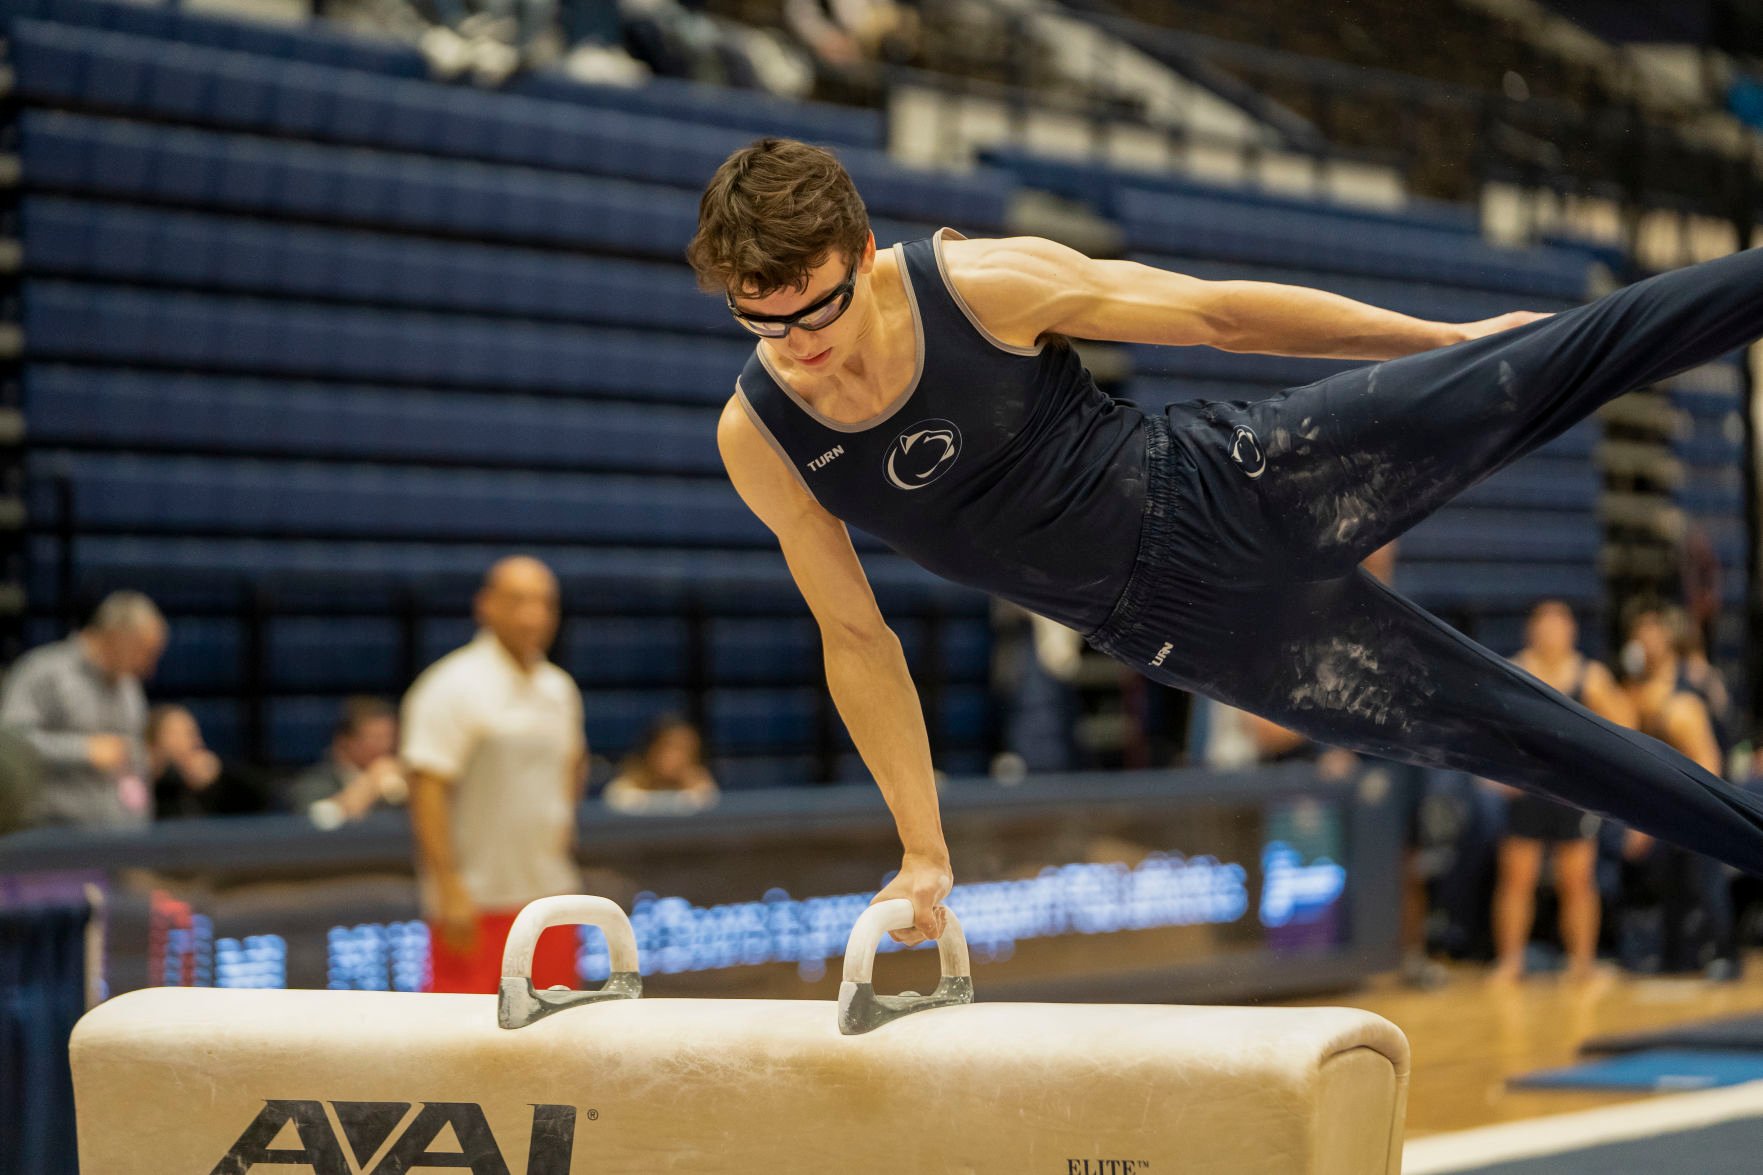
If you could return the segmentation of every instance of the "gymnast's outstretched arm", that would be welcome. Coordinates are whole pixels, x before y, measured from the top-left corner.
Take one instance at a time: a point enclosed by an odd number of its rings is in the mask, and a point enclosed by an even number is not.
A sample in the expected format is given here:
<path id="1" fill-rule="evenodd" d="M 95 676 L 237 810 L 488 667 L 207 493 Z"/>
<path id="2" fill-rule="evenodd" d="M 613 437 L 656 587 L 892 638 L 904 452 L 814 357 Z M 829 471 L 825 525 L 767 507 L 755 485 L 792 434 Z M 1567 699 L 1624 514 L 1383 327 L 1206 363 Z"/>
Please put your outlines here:
<path id="1" fill-rule="evenodd" d="M 1316 289 L 1256 281 L 1209 281 L 1124 260 L 1095 260 L 1063 245 L 1033 236 L 988 240 L 947 240 L 944 248 L 951 282 L 988 330 L 1007 344 L 1029 346 L 1048 332 L 1109 341 L 1171 345 L 1203 345 L 1234 352 L 1372 361 L 1391 359 L 1486 335 L 1545 316 L 1522 310 L 1479 322 L 1455 324 L 1422 320 Z"/>
<path id="2" fill-rule="evenodd" d="M 843 523 L 822 508 L 760 434 L 737 396 L 726 407 L 719 422 L 718 442 L 730 479 L 747 505 L 776 536 L 790 570 L 821 631 L 829 690 L 858 750 L 882 791 L 899 829 L 903 850 L 901 871 L 875 900 L 904 897 L 912 900 L 917 918 L 913 930 L 893 932 L 893 938 L 908 945 L 941 936 L 945 915 L 939 905 L 952 889 L 951 863 L 942 829 L 929 743 L 921 707 L 899 641 L 883 619 Z"/>

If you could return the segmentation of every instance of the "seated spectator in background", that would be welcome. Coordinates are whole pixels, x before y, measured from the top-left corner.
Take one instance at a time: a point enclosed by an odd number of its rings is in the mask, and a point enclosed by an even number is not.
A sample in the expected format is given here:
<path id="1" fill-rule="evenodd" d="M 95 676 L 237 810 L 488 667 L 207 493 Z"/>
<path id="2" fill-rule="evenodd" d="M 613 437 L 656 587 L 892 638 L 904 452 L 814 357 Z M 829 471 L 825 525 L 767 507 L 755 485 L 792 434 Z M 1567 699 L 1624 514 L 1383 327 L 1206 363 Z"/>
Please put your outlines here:
<path id="1" fill-rule="evenodd" d="M 151 780 L 156 820 L 259 814 L 272 810 L 271 794 L 260 775 L 225 763 L 206 746 L 197 721 L 186 708 L 163 704 L 149 712 L 145 735 L 149 779 Z"/>
<path id="2" fill-rule="evenodd" d="M 0 725 L 22 733 L 42 761 L 42 774 L 32 824 L 96 827 L 123 827 L 145 824 L 151 816 L 151 798 L 144 776 L 147 766 L 143 740 L 147 708 L 141 681 L 152 674 L 169 638 L 166 622 L 151 600 L 136 592 L 118 592 L 104 598 L 87 626 L 66 639 L 33 650 L 17 660 L 0 691 Z"/>
<path id="3" fill-rule="evenodd" d="M 1624 856 L 1630 863 L 1624 886 L 1624 914 L 1634 915 L 1644 908 L 1656 909 L 1657 917 L 1633 918 L 1634 925 L 1656 925 L 1656 942 L 1625 948 L 1630 963 L 1651 971 L 1703 971 L 1712 978 L 1736 978 L 1739 964 L 1729 872 L 1720 863 L 1629 829 L 1624 842 Z M 1636 715 L 1636 730 L 1663 741 L 1715 775 L 1723 774 L 1722 755 L 1705 702 L 1684 685 L 1678 649 L 1683 643 L 1683 615 L 1675 608 L 1643 607 L 1632 614 L 1622 656 L 1628 695 Z"/>
<path id="4" fill-rule="evenodd" d="M 287 799 L 292 811 L 307 814 L 319 827 L 330 828 L 361 818 L 380 802 L 400 805 L 407 795 L 402 768 L 397 758 L 396 709 L 386 701 L 371 697 L 350 697 L 343 704 L 326 757 L 294 778 L 288 786 Z"/>
<path id="5" fill-rule="evenodd" d="M 419 677 L 403 700 L 402 753 L 410 788 L 409 805 L 424 911 L 431 928 L 433 991 L 495 993 L 504 943 L 519 909 L 536 898 L 579 891 L 582 878 L 574 860 L 576 821 L 587 765 L 581 694 L 569 674 L 546 659 L 559 623 L 559 587 L 549 568 L 535 559 L 515 556 L 493 565 L 474 602 L 480 633 L 469 644 L 440 659 Z M 531 975 L 536 986 L 579 986 L 574 929 L 560 926 L 540 935 Z"/>
<path id="6" fill-rule="evenodd" d="M 607 807 L 625 814 L 687 814 L 713 807 L 719 799 L 719 788 L 702 762 L 702 741 L 696 729 L 681 717 L 670 715 L 655 721 L 637 748 L 626 758 L 618 775 L 607 786 L 602 796 Z"/>
<path id="7" fill-rule="evenodd" d="M 1508 794 L 1507 833 L 1500 844 L 1493 924 L 1497 958 L 1492 978 L 1501 982 L 1517 981 L 1524 972 L 1524 954 L 1534 922 L 1536 889 L 1545 853 L 1552 847 L 1560 935 L 1568 960 L 1566 977 L 1580 983 L 1594 975 L 1601 909 L 1596 879 L 1598 817 L 1519 789 L 1501 787 Z M 1515 664 L 1595 712 L 1621 725 L 1634 726 L 1634 707 L 1606 667 L 1577 652 L 1577 624 L 1566 603 L 1550 599 L 1537 604 L 1529 617 L 1525 646 L 1512 658 Z"/>

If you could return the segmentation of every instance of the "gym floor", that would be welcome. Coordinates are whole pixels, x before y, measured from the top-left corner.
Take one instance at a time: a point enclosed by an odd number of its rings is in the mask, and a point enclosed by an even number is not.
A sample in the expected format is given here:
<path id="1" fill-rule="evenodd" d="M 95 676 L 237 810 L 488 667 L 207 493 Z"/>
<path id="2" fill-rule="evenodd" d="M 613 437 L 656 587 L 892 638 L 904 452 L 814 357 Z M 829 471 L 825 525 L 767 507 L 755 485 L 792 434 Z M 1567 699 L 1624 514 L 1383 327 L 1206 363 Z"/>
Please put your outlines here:
<path id="1" fill-rule="evenodd" d="M 1763 951 L 1749 956 L 1744 976 L 1736 982 L 1716 984 L 1690 977 L 1633 977 L 1615 971 L 1582 987 L 1569 986 L 1551 975 L 1538 975 L 1512 987 L 1489 984 L 1485 967 L 1453 966 L 1449 984 L 1432 992 L 1410 990 L 1389 979 L 1357 992 L 1287 1002 L 1292 1006 L 1349 1006 L 1367 1009 L 1396 1023 L 1407 1035 L 1413 1048 L 1413 1075 L 1406 1121 L 1409 1138 L 1608 1106 L 1655 1096 L 1643 1094 L 1508 1089 L 1505 1081 L 1520 1074 L 1575 1063 L 1583 1040 L 1608 1033 L 1645 1031 L 1690 1022 L 1763 1011 Z"/>

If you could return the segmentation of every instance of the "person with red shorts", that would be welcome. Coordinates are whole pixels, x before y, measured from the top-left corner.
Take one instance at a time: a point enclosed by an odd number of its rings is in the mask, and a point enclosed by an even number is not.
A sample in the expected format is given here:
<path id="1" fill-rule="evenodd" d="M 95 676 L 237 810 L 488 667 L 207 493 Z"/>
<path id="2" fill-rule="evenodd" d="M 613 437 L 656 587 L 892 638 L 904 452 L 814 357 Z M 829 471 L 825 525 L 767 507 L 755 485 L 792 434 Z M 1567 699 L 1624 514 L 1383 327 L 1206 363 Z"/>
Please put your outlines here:
<path id="1" fill-rule="evenodd" d="M 412 686 L 403 703 L 401 756 L 409 774 L 409 803 L 424 912 L 430 926 L 434 992 L 494 993 L 498 987 L 502 951 L 513 919 L 528 901 L 581 888 L 575 860 L 576 814 L 585 778 L 586 752 L 581 694 L 570 676 L 546 657 L 559 623 L 558 584 L 549 569 L 536 559 L 515 556 L 492 566 L 475 600 L 478 637 L 430 666 Z M 579 986 L 575 929 L 555 928 L 541 935 L 532 965 L 535 986 Z"/>

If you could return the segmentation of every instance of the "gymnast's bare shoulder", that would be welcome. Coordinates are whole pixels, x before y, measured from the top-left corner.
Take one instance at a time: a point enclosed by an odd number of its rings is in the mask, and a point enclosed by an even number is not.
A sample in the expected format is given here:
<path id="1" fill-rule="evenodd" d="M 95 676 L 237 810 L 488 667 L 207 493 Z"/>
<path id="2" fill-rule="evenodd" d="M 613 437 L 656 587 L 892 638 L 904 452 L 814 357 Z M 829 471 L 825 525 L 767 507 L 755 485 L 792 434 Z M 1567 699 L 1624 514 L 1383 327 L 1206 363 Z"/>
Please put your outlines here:
<path id="1" fill-rule="evenodd" d="M 1216 283 L 1125 261 L 1094 259 L 1058 242 L 1029 236 L 988 239 L 963 239 L 950 236 L 942 239 L 941 248 L 949 282 L 981 326 L 999 341 L 1014 347 L 1032 347 L 1045 334 L 1178 345 L 1219 345 L 1220 316 L 1214 310 Z"/>

